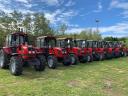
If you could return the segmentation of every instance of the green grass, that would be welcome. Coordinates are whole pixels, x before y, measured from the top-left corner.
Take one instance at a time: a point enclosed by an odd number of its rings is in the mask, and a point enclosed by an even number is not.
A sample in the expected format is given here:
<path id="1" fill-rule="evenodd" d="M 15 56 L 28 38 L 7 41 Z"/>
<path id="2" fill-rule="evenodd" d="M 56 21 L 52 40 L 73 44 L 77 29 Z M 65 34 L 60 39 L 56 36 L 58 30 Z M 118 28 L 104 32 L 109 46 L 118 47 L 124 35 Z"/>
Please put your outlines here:
<path id="1" fill-rule="evenodd" d="M 128 96 L 128 57 L 120 58 L 116 59 L 89 63 L 81 64 L 74 66 L 67 67 L 61 66 L 54 70 L 51 70 L 47 68 L 44 72 L 36 72 L 32 69 L 30 68 L 24 69 L 23 75 L 18 77 L 17 77 L 10 75 L 9 71 L 7 70 L 0 70 L 0 96 Z"/>

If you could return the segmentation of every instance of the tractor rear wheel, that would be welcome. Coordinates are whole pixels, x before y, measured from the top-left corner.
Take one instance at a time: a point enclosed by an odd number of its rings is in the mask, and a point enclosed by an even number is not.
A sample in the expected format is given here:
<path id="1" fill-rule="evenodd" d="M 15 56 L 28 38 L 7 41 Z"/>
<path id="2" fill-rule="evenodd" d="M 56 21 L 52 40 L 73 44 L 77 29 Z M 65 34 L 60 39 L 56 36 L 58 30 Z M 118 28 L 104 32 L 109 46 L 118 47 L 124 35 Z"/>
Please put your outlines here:
<path id="1" fill-rule="evenodd" d="M 6 53 L 2 50 L 0 50 L 0 68 L 5 69 L 7 68 L 8 60 Z"/>
<path id="2" fill-rule="evenodd" d="M 15 56 L 11 57 L 9 66 L 11 74 L 17 76 L 21 75 L 23 70 L 23 67 L 22 58 L 18 56 Z"/>
<path id="3" fill-rule="evenodd" d="M 58 62 L 56 57 L 51 55 L 50 56 L 49 55 L 47 59 L 48 67 L 51 69 L 55 69 L 57 66 Z"/>
<path id="4" fill-rule="evenodd" d="M 37 56 L 37 57 L 40 63 L 39 65 L 35 65 L 34 67 L 36 71 L 44 71 L 45 70 L 45 66 L 46 60 L 44 56 L 42 55 L 41 55 Z"/>

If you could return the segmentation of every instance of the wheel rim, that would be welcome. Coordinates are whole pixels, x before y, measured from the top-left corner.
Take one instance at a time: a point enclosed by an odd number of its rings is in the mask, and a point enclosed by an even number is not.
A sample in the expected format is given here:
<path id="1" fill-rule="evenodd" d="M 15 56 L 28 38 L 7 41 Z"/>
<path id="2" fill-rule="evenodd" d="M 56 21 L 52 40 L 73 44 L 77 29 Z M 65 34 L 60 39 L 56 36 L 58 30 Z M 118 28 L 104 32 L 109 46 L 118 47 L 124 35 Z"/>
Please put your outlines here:
<path id="1" fill-rule="evenodd" d="M 12 73 L 14 73 L 16 68 L 15 61 L 13 59 L 11 62 L 11 69 Z"/>
<path id="2" fill-rule="evenodd" d="M 73 57 L 71 57 L 71 63 L 74 64 L 75 62 L 75 58 Z"/>
<path id="3" fill-rule="evenodd" d="M 52 67 L 54 63 L 53 59 L 49 59 L 48 62 L 49 67 Z"/>
<path id="4" fill-rule="evenodd" d="M 4 63 L 4 56 L 1 52 L 0 54 L 0 66 L 2 67 Z"/>
<path id="5" fill-rule="evenodd" d="M 87 57 L 88 59 L 87 58 L 88 62 L 90 61 L 91 57 L 90 56 Z"/>
<path id="6" fill-rule="evenodd" d="M 100 54 L 100 60 L 104 59 L 103 58 L 102 54 L 101 56 Z"/>

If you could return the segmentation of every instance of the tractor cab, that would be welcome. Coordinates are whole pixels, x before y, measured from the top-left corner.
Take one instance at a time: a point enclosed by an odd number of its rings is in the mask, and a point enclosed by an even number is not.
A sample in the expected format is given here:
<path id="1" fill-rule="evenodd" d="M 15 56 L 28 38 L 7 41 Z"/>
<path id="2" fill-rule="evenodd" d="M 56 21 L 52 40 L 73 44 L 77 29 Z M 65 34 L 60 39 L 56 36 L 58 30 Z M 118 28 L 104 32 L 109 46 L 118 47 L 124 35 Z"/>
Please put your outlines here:
<path id="1" fill-rule="evenodd" d="M 117 41 L 113 41 L 115 42 L 112 42 L 114 53 L 114 57 L 120 57 L 122 53 L 121 52 L 120 48 L 121 46 L 119 42 Z"/>
<path id="2" fill-rule="evenodd" d="M 105 57 L 107 59 L 112 59 L 114 57 L 113 44 L 111 41 L 105 41 L 104 45 Z"/>
<path id="3" fill-rule="evenodd" d="M 14 33 L 7 35 L 6 39 L 5 46 L 10 47 L 14 47 L 24 44 L 28 44 L 28 38 L 27 34 L 19 32 L 15 33 Z"/>
<path id="4" fill-rule="evenodd" d="M 41 55 L 37 53 L 35 49 L 32 45 L 28 45 L 28 35 L 26 33 L 22 32 L 14 32 L 16 33 L 12 33 L 6 36 L 6 40 L 5 44 L 1 50 L 0 51 L 0 68 L 2 68 L 3 69 L 8 67 L 8 65 L 12 74 L 17 76 L 22 74 L 22 68 L 24 64 L 28 64 L 34 66 L 35 70 L 38 71 L 43 71 L 45 68 L 45 64 L 44 66 L 45 61 L 44 58 L 40 57 Z"/>
<path id="5" fill-rule="evenodd" d="M 72 54 L 72 57 L 73 55 L 76 59 L 76 63 L 77 62 L 77 58 L 78 58 L 80 62 L 86 62 L 86 60 L 84 52 L 83 52 L 81 47 L 79 46 L 77 46 L 76 42 L 77 44 L 76 40 L 71 39 L 73 38 L 58 38 L 57 41 L 59 46 L 65 48 L 67 50 L 68 54 Z"/>
<path id="6" fill-rule="evenodd" d="M 99 41 L 87 40 L 88 44 L 88 47 L 91 48 L 92 48 L 93 58 L 95 60 L 103 60 L 104 58 L 104 48 L 103 41 Z"/>
<path id="7" fill-rule="evenodd" d="M 78 48 L 82 48 L 81 49 L 85 55 L 87 59 L 87 62 L 89 62 L 93 61 L 92 50 L 92 48 L 88 46 L 90 45 L 88 41 L 87 43 L 87 40 L 76 39 L 75 41 L 74 39 L 75 45 L 75 46 L 80 47 Z"/>
<path id="8" fill-rule="evenodd" d="M 57 42 L 56 37 L 52 36 L 40 36 L 42 37 L 38 37 L 36 42 L 37 44 L 38 51 L 39 51 L 43 52 L 46 58 L 48 63 L 48 67 L 54 69 L 57 67 L 57 63 L 58 61 L 63 63 L 63 65 L 67 66 L 72 64 L 71 59 L 70 61 L 70 57 L 65 49 L 66 48 L 63 48 L 57 45 Z"/>

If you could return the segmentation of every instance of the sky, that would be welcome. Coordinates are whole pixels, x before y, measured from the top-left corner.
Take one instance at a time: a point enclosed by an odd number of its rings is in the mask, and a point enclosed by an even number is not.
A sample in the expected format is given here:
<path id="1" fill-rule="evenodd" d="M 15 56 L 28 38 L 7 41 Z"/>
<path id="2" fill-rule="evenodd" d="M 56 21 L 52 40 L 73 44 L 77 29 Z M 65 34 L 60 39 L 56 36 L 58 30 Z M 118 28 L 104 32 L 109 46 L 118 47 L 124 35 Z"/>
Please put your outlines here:
<path id="1" fill-rule="evenodd" d="M 52 27 L 57 28 L 59 25 L 64 23 L 65 24 L 68 26 L 67 33 L 76 33 L 80 32 L 85 29 L 89 29 L 91 28 L 94 30 L 96 30 L 96 25 L 97 25 L 95 21 L 98 19 L 99 21 L 99 30 L 103 37 L 110 36 L 117 37 L 121 37 L 128 36 L 128 0 L 0 0 L 0 10 L 5 12 L 8 13 L 12 12 L 13 10 L 17 10 L 25 14 L 28 12 L 30 13 L 41 12 L 39 13 L 44 13 L 45 17 L 49 20 Z"/>

